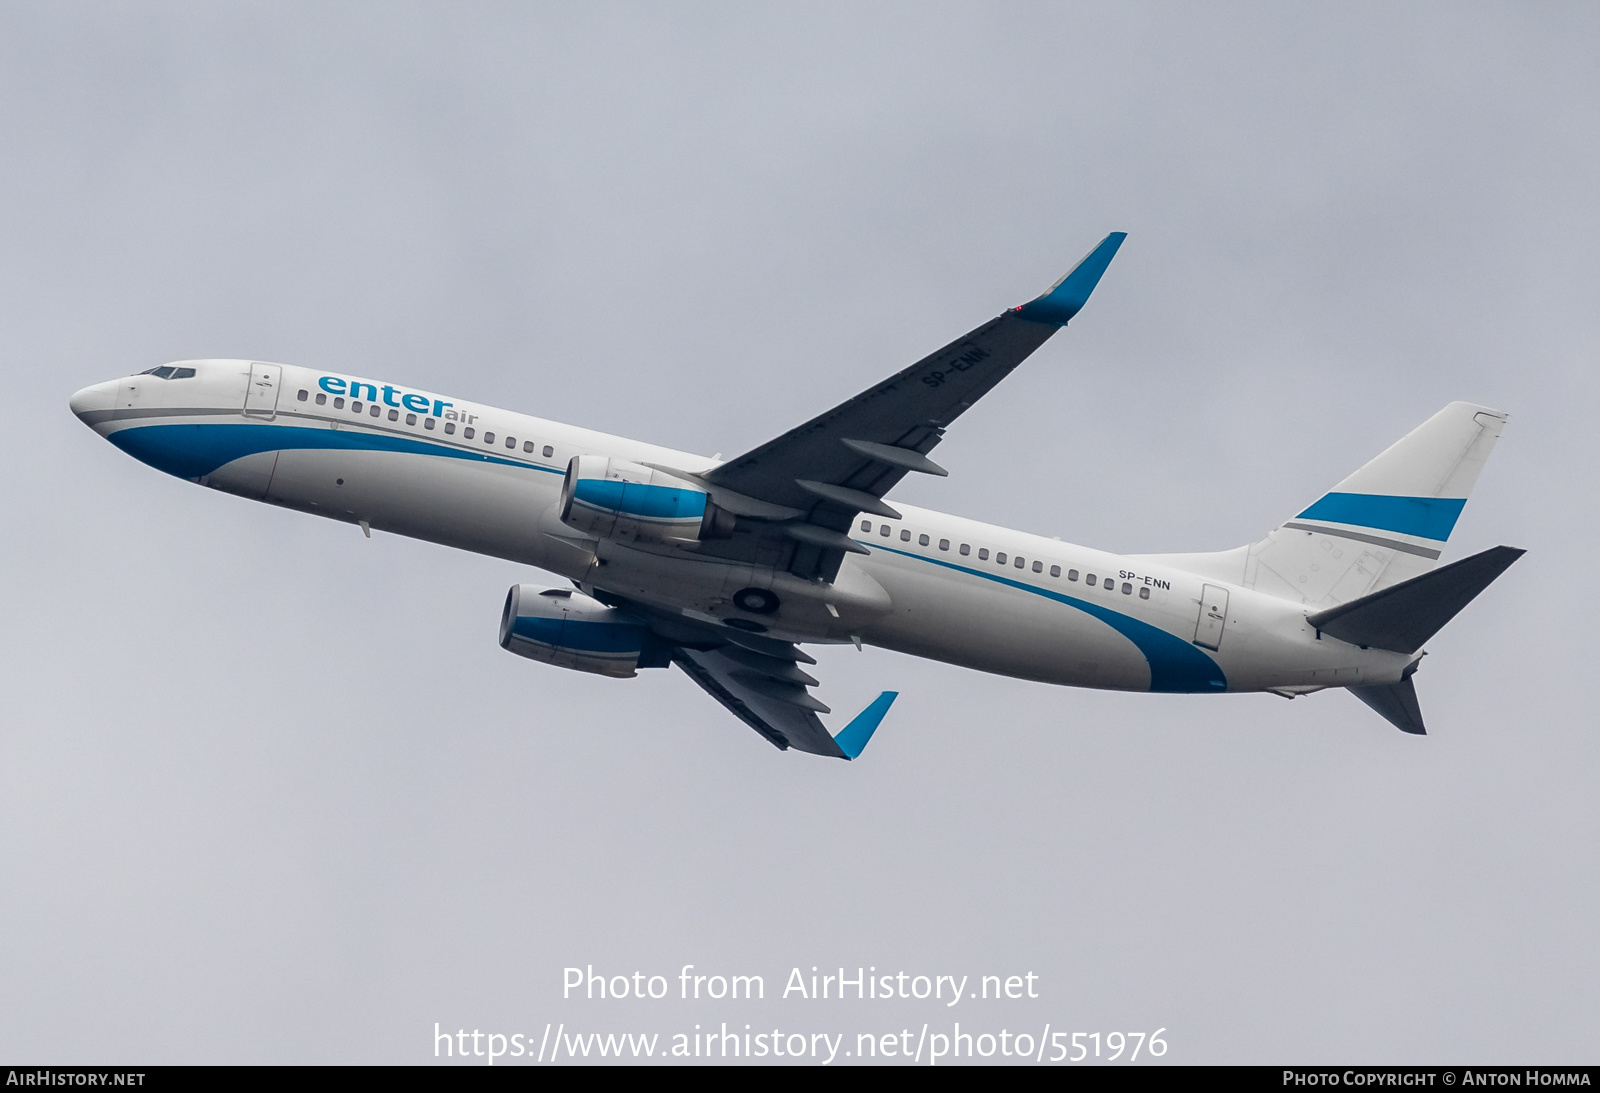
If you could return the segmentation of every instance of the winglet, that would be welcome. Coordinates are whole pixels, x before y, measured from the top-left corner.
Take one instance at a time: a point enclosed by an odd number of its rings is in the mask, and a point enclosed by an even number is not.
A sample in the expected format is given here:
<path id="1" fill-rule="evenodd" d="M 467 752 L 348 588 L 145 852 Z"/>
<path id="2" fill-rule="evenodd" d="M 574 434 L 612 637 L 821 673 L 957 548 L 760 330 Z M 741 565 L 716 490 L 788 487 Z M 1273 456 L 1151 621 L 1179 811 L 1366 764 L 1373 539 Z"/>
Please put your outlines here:
<path id="1" fill-rule="evenodd" d="M 886 690 L 833 738 L 847 760 L 853 760 L 861 754 L 899 693 Z"/>
<path id="2" fill-rule="evenodd" d="M 1126 232 L 1112 232 L 1046 293 L 1014 310 L 1020 318 L 1038 322 L 1065 325 L 1083 308 L 1126 236 Z"/>

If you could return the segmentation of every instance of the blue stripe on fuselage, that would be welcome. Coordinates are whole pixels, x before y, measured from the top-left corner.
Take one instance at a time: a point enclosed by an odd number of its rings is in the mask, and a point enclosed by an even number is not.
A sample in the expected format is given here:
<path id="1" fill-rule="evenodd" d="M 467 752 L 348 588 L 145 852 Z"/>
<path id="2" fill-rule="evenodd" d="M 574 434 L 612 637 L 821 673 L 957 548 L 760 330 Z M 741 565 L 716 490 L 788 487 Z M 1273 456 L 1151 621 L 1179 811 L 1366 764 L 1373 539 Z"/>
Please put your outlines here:
<path id="1" fill-rule="evenodd" d="M 562 469 L 508 459 L 422 440 L 357 430 L 347 426 L 336 429 L 249 423 L 200 423 L 139 426 L 111 432 L 106 439 L 140 461 L 180 478 L 195 479 L 206 476 L 233 460 L 264 452 L 301 449 L 384 451 L 437 456 L 526 468 L 560 474 Z"/>
<path id="2" fill-rule="evenodd" d="M 1310 519 L 1364 527 L 1420 537 L 1442 542 L 1447 540 L 1466 503 L 1466 499 L 1434 498 L 1346 493 L 1329 493 L 1298 515 L 1297 519 Z"/>
<path id="3" fill-rule="evenodd" d="M 1190 642 L 1150 624 L 1090 602 L 1001 576 L 938 559 L 868 542 L 863 545 L 950 569 L 1041 596 L 1078 609 L 1107 624 L 1134 644 L 1146 659 L 1150 670 L 1152 692 L 1177 693 L 1210 693 L 1227 689 L 1226 677 L 1218 664 Z"/>

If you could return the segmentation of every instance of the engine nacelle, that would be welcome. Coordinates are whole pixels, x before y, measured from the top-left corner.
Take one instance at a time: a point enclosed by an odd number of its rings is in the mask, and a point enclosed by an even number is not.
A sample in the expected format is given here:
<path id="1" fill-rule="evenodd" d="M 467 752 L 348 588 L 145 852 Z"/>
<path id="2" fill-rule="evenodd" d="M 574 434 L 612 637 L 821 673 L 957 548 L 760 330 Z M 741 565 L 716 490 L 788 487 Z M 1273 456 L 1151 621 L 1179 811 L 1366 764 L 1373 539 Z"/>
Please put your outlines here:
<path id="1" fill-rule="evenodd" d="M 670 647 L 650 631 L 641 620 L 620 609 L 609 607 L 584 594 L 568 589 L 543 589 L 529 584 L 511 587 L 502 616 L 499 641 L 502 647 L 520 656 L 566 668 L 621 678 L 634 677 L 637 668 L 665 667 L 670 664 Z"/>
<path id="2" fill-rule="evenodd" d="M 688 542 L 732 536 L 734 525 L 733 515 L 715 505 L 705 491 L 684 480 L 642 465 L 598 455 L 580 455 L 569 461 L 558 512 L 563 524 L 598 538 L 646 540 L 656 542 Z"/>

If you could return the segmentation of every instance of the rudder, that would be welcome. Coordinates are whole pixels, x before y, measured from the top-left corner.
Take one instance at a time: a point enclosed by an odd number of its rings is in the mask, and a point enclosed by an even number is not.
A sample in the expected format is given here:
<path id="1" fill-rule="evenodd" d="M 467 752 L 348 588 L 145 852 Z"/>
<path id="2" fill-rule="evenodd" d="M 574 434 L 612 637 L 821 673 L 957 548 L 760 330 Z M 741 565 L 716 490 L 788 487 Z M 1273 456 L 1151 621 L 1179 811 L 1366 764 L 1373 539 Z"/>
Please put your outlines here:
<path id="1" fill-rule="evenodd" d="M 1454 401 L 1257 543 L 1248 548 L 1242 582 L 1261 591 L 1317 607 L 1336 606 L 1424 574 L 1434 567 L 1507 420 L 1507 414 L 1479 405 Z"/>

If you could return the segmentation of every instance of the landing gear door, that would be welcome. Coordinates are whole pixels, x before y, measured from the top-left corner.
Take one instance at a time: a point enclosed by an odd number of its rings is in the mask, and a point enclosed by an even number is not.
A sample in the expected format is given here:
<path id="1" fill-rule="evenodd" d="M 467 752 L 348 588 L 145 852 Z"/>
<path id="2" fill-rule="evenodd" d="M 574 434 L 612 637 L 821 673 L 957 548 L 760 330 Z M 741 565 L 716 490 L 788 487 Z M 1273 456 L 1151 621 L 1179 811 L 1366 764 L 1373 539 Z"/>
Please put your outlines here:
<path id="1" fill-rule="evenodd" d="M 245 416 L 270 419 L 275 416 L 281 378 L 281 365 L 253 362 L 246 391 L 243 412 Z"/>
<path id="2" fill-rule="evenodd" d="M 1203 588 L 1194 643 L 1213 650 L 1219 649 L 1226 621 L 1229 595 L 1227 589 L 1216 585 L 1206 584 Z"/>

